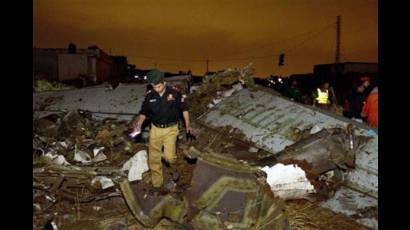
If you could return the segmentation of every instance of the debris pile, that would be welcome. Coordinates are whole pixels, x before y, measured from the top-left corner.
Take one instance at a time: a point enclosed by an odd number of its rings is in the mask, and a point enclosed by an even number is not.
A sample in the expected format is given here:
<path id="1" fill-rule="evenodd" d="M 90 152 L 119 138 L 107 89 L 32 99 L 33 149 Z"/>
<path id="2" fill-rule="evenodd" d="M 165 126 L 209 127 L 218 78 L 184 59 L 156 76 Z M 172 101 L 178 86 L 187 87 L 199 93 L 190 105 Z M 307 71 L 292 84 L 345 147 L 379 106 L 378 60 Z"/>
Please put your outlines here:
<path id="1" fill-rule="evenodd" d="M 59 114 L 53 114 L 33 121 L 33 134 L 34 132 L 33 142 L 34 166 L 46 158 L 57 164 L 64 165 L 88 165 L 103 166 L 115 164 L 129 158 L 137 152 L 145 148 L 143 145 L 133 143 L 127 136 L 129 128 L 126 122 L 110 119 L 99 121 L 92 119 L 92 115 L 86 111 L 78 110 L 68 112 Z"/>
<path id="2" fill-rule="evenodd" d="M 228 69 L 222 72 L 220 72 L 210 75 L 205 76 L 202 85 L 195 90 L 187 99 L 190 106 L 190 112 L 194 118 L 199 116 L 222 101 L 225 98 L 229 97 L 236 91 L 241 90 L 243 86 L 249 87 L 253 87 L 255 85 L 254 80 L 254 69 L 252 63 L 243 68 Z"/>
<path id="3" fill-rule="evenodd" d="M 54 91 L 70 89 L 76 88 L 59 82 L 50 81 L 39 79 L 41 80 L 35 80 L 33 83 L 33 88 L 34 92 Z"/>
<path id="4" fill-rule="evenodd" d="M 141 180 L 148 168 L 146 160 L 146 146 L 141 143 L 135 143 L 127 137 L 129 127 L 126 122 L 112 119 L 94 120 L 89 112 L 80 110 L 54 114 L 33 120 L 33 229 L 42 229 L 47 224 L 70 227 L 88 219 L 99 219 L 103 216 L 107 217 L 121 213 L 125 216 L 129 213 L 128 209 L 115 183 L 117 178 L 123 177 L 128 178 L 132 181 Z"/>
<path id="5" fill-rule="evenodd" d="M 170 167 L 163 165 L 166 192 L 152 188 L 147 161 L 148 153 L 144 137 L 139 143 L 129 137 L 130 130 L 128 122 L 112 119 L 95 120 L 90 112 L 83 110 L 75 110 L 33 119 L 33 229 L 42 229 L 45 225 L 68 229 L 186 229 L 283 229 L 289 225 L 293 229 L 324 229 L 330 227 L 334 229 L 362 229 L 360 225 L 347 217 L 335 214 L 315 204 L 331 196 L 343 180 L 342 172 L 355 167 L 355 152 L 369 140 L 353 135 L 351 127 L 328 129 L 317 126 L 291 131 L 294 143 L 281 151 L 273 153 L 254 144 L 240 129 L 227 125 L 215 128 L 199 118 L 209 110 L 245 87 L 253 87 L 253 67 L 249 65 L 242 69 L 231 69 L 206 77 L 204 84 L 187 97 L 192 111 L 192 124 L 196 139 L 180 134 L 177 144 L 177 160 L 174 167 L 178 169 L 180 177 L 174 180 Z"/>
<path id="6" fill-rule="evenodd" d="M 284 206 L 279 199 L 274 197 L 264 181 L 255 176 L 256 168 L 243 164 L 234 158 L 227 158 L 217 154 L 208 154 L 200 156 L 195 165 L 180 159 L 178 165 L 181 169 L 182 175 L 175 193 L 160 195 L 153 191 L 148 173 L 146 145 L 131 142 L 127 137 L 128 129 L 126 122 L 108 119 L 100 121 L 94 120 L 88 112 L 79 110 L 60 114 L 54 114 L 33 121 L 34 138 L 33 143 L 33 212 L 35 229 L 50 223 L 59 226 L 73 226 L 97 216 L 107 216 L 128 211 L 145 227 L 155 227 L 164 216 L 178 224 L 196 227 L 205 226 L 212 223 L 216 227 L 232 227 L 246 229 L 253 225 L 285 227 L 286 217 L 283 213 Z M 248 205 L 253 211 L 245 219 L 250 223 L 240 224 L 242 219 L 231 218 L 236 215 L 227 213 L 226 205 L 233 205 L 230 210 L 233 214 L 245 209 L 244 205 Z M 204 187 L 206 180 L 202 177 L 208 177 L 211 172 L 215 174 L 213 183 L 207 183 L 208 189 Z M 262 212 L 258 211 L 263 204 L 257 201 L 262 199 L 269 209 Z M 219 191 L 214 195 L 206 193 L 209 189 Z M 158 210 L 162 208 L 162 212 L 150 212 L 151 208 Z M 225 197 L 214 196 L 219 193 L 226 193 Z M 166 181 L 171 177 L 169 171 L 165 176 Z M 244 199 L 238 207 L 237 199 Z M 146 213 L 142 216 L 136 210 L 140 210 Z M 272 217 L 276 221 L 266 221 Z M 216 221 L 208 222 L 211 217 Z M 181 157 L 181 148 L 177 152 Z M 254 199 L 257 195 L 261 198 Z"/>

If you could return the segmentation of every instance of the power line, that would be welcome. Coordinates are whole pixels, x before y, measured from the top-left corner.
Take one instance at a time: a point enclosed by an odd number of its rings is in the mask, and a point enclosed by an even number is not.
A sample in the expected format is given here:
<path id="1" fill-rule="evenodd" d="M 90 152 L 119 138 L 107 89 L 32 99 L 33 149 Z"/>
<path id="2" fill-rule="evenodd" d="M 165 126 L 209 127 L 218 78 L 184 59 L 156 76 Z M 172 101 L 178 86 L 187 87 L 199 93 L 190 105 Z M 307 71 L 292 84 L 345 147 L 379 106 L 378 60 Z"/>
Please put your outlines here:
<path id="1" fill-rule="evenodd" d="M 271 53 L 270 55 L 258 56 L 247 57 L 235 58 L 220 58 L 212 59 L 211 61 L 215 62 L 216 61 L 220 62 L 227 61 L 240 61 L 244 60 L 259 59 L 269 58 L 273 56 Z"/>
<path id="2" fill-rule="evenodd" d="M 258 59 L 271 58 L 282 53 L 288 53 L 292 51 L 297 48 L 299 48 L 305 44 L 308 41 L 316 37 L 322 33 L 330 28 L 334 27 L 334 25 L 332 24 L 330 24 L 313 34 L 311 36 L 299 43 L 295 46 L 281 52 L 275 53 L 269 55 L 259 56 L 247 57 L 239 58 L 221 59 L 214 59 L 211 61 L 228 61 L 245 60 Z"/>
<path id="3" fill-rule="evenodd" d="M 335 23 L 325 24 L 324 26 L 314 30 L 307 31 L 291 37 L 289 38 L 282 39 L 275 41 L 271 42 L 268 44 L 263 45 L 251 48 L 247 48 L 239 52 L 229 55 L 230 56 L 232 56 L 245 53 L 244 51 L 248 51 L 260 49 L 268 47 L 271 47 L 276 46 L 281 43 L 287 42 L 301 38 L 309 35 L 310 34 L 317 32 L 315 31 L 320 31 L 324 28 L 326 28 L 333 25 Z"/>
<path id="4" fill-rule="evenodd" d="M 139 57 L 134 57 L 136 58 L 143 59 L 158 60 L 173 61 L 178 62 L 182 61 L 187 62 L 202 62 L 206 60 L 207 59 L 190 59 L 178 58 L 162 57 L 155 57 L 145 56 L 141 56 Z"/>
<path id="5" fill-rule="evenodd" d="M 293 47 L 286 50 L 283 52 L 289 53 L 296 49 L 296 48 L 300 48 L 301 47 L 308 41 L 316 37 L 322 33 L 330 28 L 334 27 L 333 23 L 332 25 L 328 26 L 324 28 L 320 31 L 319 31 L 315 34 L 314 34 L 310 37 L 304 40 L 300 43 L 299 43 Z"/>
<path id="6" fill-rule="evenodd" d="M 310 36 L 306 39 L 299 43 L 295 46 L 291 48 L 281 52 L 276 53 L 272 53 L 268 55 L 254 56 L 243 57 L 233 58 L 224 58 L 194 59 L 175 58 L 167 57 L 157 57 L 147 56 L 135 57 L 142 59 L 159 60 L 177 62 L 215 62 L 236 61 L 240 61 L 251 60 L 260 59 L 271 58 L 275 56 L 285 52 L 288 53 L 292 51 L 296 48 L 298 48 L 305 44 L 305 43 L 313 38 L 317 37 L 319 35 L 323 32 L 332 27 L 334 27 L 333 23 L 322 28 L 318 31 L 311 31 L 307 33 L 303 33 Z"/>

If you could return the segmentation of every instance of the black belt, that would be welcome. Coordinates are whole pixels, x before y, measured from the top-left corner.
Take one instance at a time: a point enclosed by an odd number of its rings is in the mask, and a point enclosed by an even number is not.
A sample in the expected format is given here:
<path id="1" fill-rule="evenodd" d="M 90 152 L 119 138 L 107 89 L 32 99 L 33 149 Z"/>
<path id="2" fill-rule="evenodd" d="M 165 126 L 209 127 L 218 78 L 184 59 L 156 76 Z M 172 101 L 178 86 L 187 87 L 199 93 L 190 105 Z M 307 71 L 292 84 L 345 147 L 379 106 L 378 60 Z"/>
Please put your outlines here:
<path id="1" fill-rule="evenodd" d="M 156 127 L 161 128 L 165 128 L 173 126 L 178 124 L 178 122 L 170 122 L 172 123 L 161 124 L 157 124 L 153 123 Z"/>

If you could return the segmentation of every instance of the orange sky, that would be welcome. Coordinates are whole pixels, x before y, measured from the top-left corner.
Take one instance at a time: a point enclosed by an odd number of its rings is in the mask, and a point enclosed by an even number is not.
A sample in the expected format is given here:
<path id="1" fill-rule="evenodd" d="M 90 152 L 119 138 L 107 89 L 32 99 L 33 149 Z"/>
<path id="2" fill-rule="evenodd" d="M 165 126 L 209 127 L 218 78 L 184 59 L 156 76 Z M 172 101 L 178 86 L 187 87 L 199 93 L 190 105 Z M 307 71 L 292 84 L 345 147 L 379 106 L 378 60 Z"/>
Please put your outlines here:
<path id="1" fill-rule="evenodd" d="M 312 73 L 314 64 L 331 63 L 335 60 L 336 15 L 341 15 L 342 24 L 341 35 L 341 61 L 378 62 L 378 2 L 374 0 L 203 0 L 40 0 L 33 0 L 33 47 L 56 48 L 67 47 L 70 42 L 74 42 L 78 48 L 85 48 L 95 44 L 111 55 L 123 55 L 128 57 L 128 62 L 140 68 L 158 68 L 164 71 L 192 70 L 194 74 L 202 75 L 206 70 L 206 59 L 210 60 L 209 64 L 210 72 L 227 68 L 242 67 L 253 61 L 258 76 L 263 77 L 271 74 L 284 76 L 296 73 Z M 285 66 L 278 67 L 278 55 L 285 52 Z"/>

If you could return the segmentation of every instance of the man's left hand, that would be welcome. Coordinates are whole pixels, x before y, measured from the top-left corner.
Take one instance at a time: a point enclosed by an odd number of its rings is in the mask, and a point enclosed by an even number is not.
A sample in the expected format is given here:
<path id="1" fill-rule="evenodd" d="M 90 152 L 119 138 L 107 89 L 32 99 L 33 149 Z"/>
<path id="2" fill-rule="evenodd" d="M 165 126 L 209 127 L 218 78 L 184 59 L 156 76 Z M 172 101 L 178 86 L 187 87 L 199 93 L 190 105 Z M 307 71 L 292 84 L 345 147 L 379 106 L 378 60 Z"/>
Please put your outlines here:
<path id="1" fill-rule="evenodd" d="M 196 137 L 193 133 L 193 129 L 189 126 L 187 127 L 186 128 L 186 137 L 188 141 L 191 141 L 196 140 Z"/>
<path id="2" fill-rule="evenodd" d="M 193 134 L 193 130 L 191 126 L 187 126 L 186 128 L 186 132 L 189 133 Z"/>

